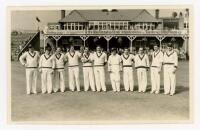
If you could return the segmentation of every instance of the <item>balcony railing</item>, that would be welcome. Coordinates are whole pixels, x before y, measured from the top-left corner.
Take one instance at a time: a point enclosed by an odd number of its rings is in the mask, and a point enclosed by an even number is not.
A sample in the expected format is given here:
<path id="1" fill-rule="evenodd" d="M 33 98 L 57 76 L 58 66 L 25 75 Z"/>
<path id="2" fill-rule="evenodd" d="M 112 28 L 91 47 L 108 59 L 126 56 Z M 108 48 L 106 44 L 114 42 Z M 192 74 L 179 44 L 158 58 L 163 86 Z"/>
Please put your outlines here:
<path id="1" fill-rule="evenodd" d="M 51 35 L 110 35 L 108 34 L 113 35 L 121 35 L 125 34 L 129 35 L 133 34 L 134 35 L 186 35 L 188 34 L 188 30 L 44 30 L 44 34 Z"/>

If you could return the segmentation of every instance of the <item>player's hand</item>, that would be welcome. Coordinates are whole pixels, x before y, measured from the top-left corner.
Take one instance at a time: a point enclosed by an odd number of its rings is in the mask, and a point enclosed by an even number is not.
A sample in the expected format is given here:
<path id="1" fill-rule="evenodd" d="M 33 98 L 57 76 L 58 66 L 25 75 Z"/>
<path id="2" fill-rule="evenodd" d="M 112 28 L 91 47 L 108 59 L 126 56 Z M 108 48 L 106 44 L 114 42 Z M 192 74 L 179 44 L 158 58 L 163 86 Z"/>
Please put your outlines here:
<path id="1" fill-rule="evenodd" d="M 54 72 L 53 68 L 50 72 L 50 74 L 53 74 Z"/>
<path id="2" fill-rule="evenodd" d="M 173 72 L 175 74 L 177 70 L 176 67 Z"/>

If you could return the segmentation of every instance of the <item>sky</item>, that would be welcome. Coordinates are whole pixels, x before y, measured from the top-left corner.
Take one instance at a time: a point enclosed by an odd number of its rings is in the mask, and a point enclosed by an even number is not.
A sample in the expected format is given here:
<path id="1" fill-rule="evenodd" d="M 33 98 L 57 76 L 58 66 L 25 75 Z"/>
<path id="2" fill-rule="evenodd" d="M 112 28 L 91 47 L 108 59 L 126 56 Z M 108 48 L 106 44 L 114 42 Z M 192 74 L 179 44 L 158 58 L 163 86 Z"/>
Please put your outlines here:
<path id="1" fill-rule="evenodd" d="M 36 30 L 38 26 L 42 29 L 46 26 L 48 22 L 58 22 L 60 19 L 61 15 L 59 10 L 31 10 L 25 11 L 27 10 L 22 10 L 20 11 L 12 11 L 11 14 L 11 29 L 14 30 Z M 182 10 L 179 9 L 175 10 L 167 9 L 169 10 L 163 9 L 161 10 L 160 11 L 160 17 L 169 17 L 173 14 L 171 13 L 175 11 L 179 14 L 179 12 L 184 12 L 183 8 Z M 154 16 L 155 16 L 155 10 L 147 10 Z M 37 20 L 36 22 L 36 17 L 38 17 L 39 18 L 41 22 L 38 24 Z M 66 12 L 66 14 L 70 12 L 68 9 Z"/>

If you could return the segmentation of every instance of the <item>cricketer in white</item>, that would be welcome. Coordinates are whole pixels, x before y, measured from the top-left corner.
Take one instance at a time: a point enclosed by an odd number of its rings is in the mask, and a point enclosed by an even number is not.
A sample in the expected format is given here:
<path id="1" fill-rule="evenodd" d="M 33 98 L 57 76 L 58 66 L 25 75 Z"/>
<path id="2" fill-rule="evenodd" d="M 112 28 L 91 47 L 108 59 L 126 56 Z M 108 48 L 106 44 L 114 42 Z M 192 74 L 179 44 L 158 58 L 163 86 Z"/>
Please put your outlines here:
<path id="1" fill-rule="evenodd" d="M 55 64 L 54 73 L 54 80 L 55 80 L 54 84 L 55 82 L 53 91 L 56 92 L 60 89 L 61 92 L 64 92 L 65 90 L 65 71 L 64 67 L 65 69 L 65 64 L 67 60 L 65 56 L 61 51 L 61 47 L 57 47 L 56 51 L 54 55 Z"/>
<path id="2" fill-rule="evenodd" d="M 160 51 L 157 44 L 155 44 L 154 47 L 154 51 L 152 55 L 152 59 L 151 70 L 151 82 L 152 86 L 151 91 L 150 93 L 154 93 L 158 94 L 160 91 L 160 73 L 162 68 L 163 58 L 163 52 Z"/>
<path id="3" fill-rule="evenodd" d="M 110 78 L 113 91 L 116 92 L 116 91 L 119 92 L 120 90 L 120 71 L 122 71 L 122 60 L 120 56 L 120 54 L 119 56 L 116 52 L 116 48 L 112 48 L 111 50 L 111 54 L 108 59 L 108 71 L 110 74 Z"/>
<path id="4" fill-rule="evenodd" d="M 36 94 L 37 92 L 37 85 L 36 87 L 37 83 L 38 69 L 38 64 L 40 56 L 38 52 L 33 50 L 35 49 L 30 45 L 29 46 L 28 48 L 29 48 L 28 52 L 26 52 L 23 54 L 22 55 L 19 59 L 22 65 L 26 67 L 26 92 L 27 94 L 31 94 L 31 89 L 32 91 L 32 93 Z"/>
<path id="5" fill-rule="evenodd" d="M 140 47 L 139 50 L 139 55 L 138 53 L 135 57 L 135 67 L 137 70 L 138 84 L 138 88 L 139 86 L 138 92 L 146 92 L 147 84 L 147 71 L 149 67 L 149 59 L 147 55 L 143 53 L 145 52 L 144 51 L 142 47 Z"/>
<path id="6" fill-rule="evenodd" d="M 125 47 L 124 52 L 121 56 L 123 65 L 123 80 L 125 91 L 130 91 L 128 90 L 133 91 L 134 89 L 134 81 L 133 72 L 133 68 L 134 56 L 132 53 L 131 55 L 128 48 L 126 48 Z"/>
<path id="7" fill-rule="evenodd" d="M 97 89 L 97 92 L 101 91 L 101 88 L 104 92 L 106 91 L 105 78 L 105 69 L 104 67 L 107 62 L 107 56 L 103 51 L 102 53 L 102 48 L 99 46 L 96 47 L 96 52 L 94 53 L 92 57 L 92 61 L 94 62 L 94 69 L 95 81 Z"/>
<path id="8" fill-rule="evenodd" d="M 83 67 L 83 71 L 84 85 L 84 91 L 88 91 L 88 90 L 90 86 L 92 91 L 96 91 L 95 86 L 94 75 L 93 68 L 92 59 L 92 55 L 89 51 L 89 49 L 90 48 L 86 47 L 85 46 L 83 55 L 81 59 L 81 60 L 83 64 L 82 67 Z"/>
<path id="9" fill-rule="evenodd" d="M 41 76 L 42 88 L 42 92 L 43 94 L 47 92 L 50 94 L 52 93 L 53 86 L 52 82 L 53 78 L 53 74 L 54 70 L 53 70 L 55 67 L 55 62 L 54 58 L 50 53 L 51 49 L 48 45 L 45 49 L 45 53 L 40 57 L 39 68 L 40 73 L 41 71 Z"/>
<path id="10" fill-rule="evenodd" d="M 164 62 L 163 60 L 164 68 L 164 94 L 170 94 L 171 96 L 175 94 L 176 80 L 176 73 L 178 65 L 178 58 L 177 53 L 173 50 L 172 45 L 171 43 L 167 44 L 168 46 L 167 50 L 164 54 Z"/>
<path id="11" fill-rule="evenodd" d="M 71 91 L 75 91 L 75 85 L 76 83 L 76 87 L 77 91 L 80 91 L 80 87 L 79 72 L 79 59 L 80 59 L 82 54 L 79 52 L 75 51 L 73 46 L 71 46 L 69 51 L 70 52 L 66 53 L 66 56 L 68 64 L 69 80 L 69 87 Z"/>

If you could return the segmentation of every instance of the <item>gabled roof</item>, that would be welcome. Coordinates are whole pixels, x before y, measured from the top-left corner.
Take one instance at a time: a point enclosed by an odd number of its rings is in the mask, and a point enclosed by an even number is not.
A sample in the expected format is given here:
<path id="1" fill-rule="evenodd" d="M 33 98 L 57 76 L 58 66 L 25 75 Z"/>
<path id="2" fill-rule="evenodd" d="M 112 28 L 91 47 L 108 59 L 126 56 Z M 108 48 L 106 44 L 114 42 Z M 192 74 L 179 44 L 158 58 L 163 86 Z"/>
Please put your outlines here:
<path id="1" fill-rule="evenodd" d="M 161 20 L 157 19 L 151 15 L 148 11 L 144 9 L 145 10 L 142 10 L 134 19 L 133 17 L 131 21 L 134 22 L 161 22 L 159 21 Z"/>
<path id="2" fill-rule="evenodd" d="M 59 21 L 60 22 L 87 22 L 87 18 L 86 20 L 77 10 L 74 10 L 72 11 L 64 18 Z"/>
<path id="3" fill-rule="evenodd" d="M 64 18 L 59 21 L 60 22 L 79 22 L 96 21 L 125 21 L 142 22 L 159 22 L 160 20 L 152 16 L 147 10 L 143 9 L 128 9 L 126 10 L 121 10 L 109 11 L 103 10 L 105 11 L 99 10 L 75 10 L 71 11 L 71 13 Z"/>
<path id="4" fill-rule="evenodd" d="M 121 14 L 119 10 L 118 11 L 110 12 L 110 11 L 108 12 L 100 10 L 78 10 L 79 13 L 83 16 L 89 21 L 115 21 L 119 20 L 117 21 L 126 20 L 128 21 L 130 19 Z"/>

